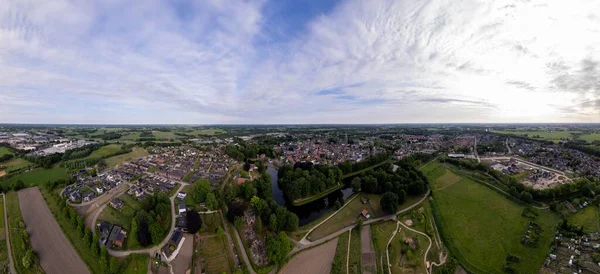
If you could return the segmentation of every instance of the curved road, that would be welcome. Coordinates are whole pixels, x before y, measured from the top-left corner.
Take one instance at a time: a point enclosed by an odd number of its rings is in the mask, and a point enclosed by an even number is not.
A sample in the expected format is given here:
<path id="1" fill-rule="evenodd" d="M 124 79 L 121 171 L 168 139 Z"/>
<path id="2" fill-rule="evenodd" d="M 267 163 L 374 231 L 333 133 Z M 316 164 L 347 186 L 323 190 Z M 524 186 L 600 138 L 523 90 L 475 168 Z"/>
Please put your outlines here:
<path id="1" fill-rule="evenodd" d="M 417 233 L 426 237 L 429 241 L 429 245 L 427 249 L 424 254 L 424 260 L 423 262 L 425 267 L 427 267 L 426 263 L 427 261 L 427 256 L 429 252 L 432 245 L 432 241 L 430 237 L 424 233 L 421 232 L 410 228 L 402 223 L 403 222 L 397 222 L 401 225 L 406 229 L 413 232 Z M 444 264 L 444 262 L 440 260 L 440 262 L 439 264 L 434 262 L 432 262 L 431 266 L 439 266 Z M 426 268 L 428 274 L 431 273 L 431 270 Z"/>
<path id="2" fill-rule="evenodd" d="M 14 264 L 12 256 L 12 252 L 10 242 L 10 229 L 8 225 L 7 211 L 6 202 L 6 198 L 4 193 L 1 193 L 2 197 L 3 197 L 4 215 L 5 236 L 6 240 L 7 250 L 9 262 L 10 273 L 14 274 L 18 274 L 14 266 Z"/>

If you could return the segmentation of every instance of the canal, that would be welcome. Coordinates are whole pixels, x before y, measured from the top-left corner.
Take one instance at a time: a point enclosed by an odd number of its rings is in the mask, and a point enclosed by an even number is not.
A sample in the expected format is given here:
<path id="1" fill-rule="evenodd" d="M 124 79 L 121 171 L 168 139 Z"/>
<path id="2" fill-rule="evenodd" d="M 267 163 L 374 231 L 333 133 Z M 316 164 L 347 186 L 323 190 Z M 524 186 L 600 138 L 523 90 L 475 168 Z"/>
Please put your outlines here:
<path id="1" fill-rule="evenodd" d="M 278 204 L 284 206 L 297 215 L 299 219 L 299 225 L 301 226 L 306 224 L 333 210 L 332 208 L 336 201 L 341 199 L 346 200 L 352 193 L 352 188 L 345 188 L 334 192 L 325 197 L 322 198 L 301 206 L 294 206 L 288 201 L 283 192 L 279 187 L 277 182 L 278 178 L 278 170 L 270 166 L 266 169 L 271 178 L 271 183 L 274 199 Z"/>

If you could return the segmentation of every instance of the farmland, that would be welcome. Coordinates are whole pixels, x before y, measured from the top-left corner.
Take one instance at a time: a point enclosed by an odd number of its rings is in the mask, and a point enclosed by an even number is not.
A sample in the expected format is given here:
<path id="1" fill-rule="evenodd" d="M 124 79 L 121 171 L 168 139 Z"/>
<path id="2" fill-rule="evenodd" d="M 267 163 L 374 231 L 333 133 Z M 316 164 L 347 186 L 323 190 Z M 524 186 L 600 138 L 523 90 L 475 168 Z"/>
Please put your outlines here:
<path id="1" fill-rule="evenodd" d="M 28 246 L 23 237 L 22 232 L 25 229 L 23 219 L 19 205 L 18 196 L 16 192 L 9 192 L 5 194 L 6 202 L 6 209 L 8 217 L 8 221 L 7 228 L 9 229 L 11 250 L 14 259 L 24 257 Z M 41 269 L 37 263 L 26 269 L 23 264 L 15 263 L 15 267 L 18 273 L 35 273 Z"/>
<path id="2" fill-rule="evenodd" d="M 204 266 L 203 266 L 207 273 L 231 273 L 232 271 L 230 261 L 230 255 L 223 238 L 224 237 L 214 236 L 205 239 L 201 239 L 199 245 L 199 260 L 198 265 L 201 266 L 201 261 L 204 261 Z"/>
<path id="3" fill-rule="evenodd" d="M 11 149 L 8 148 L 3 146 L 0 146 L 0 157 L 1 157 L 5 155 L 14 155 L 14 154 Z"/>
<path id="4" fill-rule="evenodd" d="M 503 134 L 509 134 L 522 136 L 527 135 L 527 137 L 531 138 L 551 141 L 556 142 L 560 141 L 562 139 L 564 140 L 569 139 L 573 139 L 572 133 L 580 133 L 576 131 L 525 131 L 503 130 L 495 130 L 494 133 Z M 539 138 L 536 137 L 539 136 Z"/>
<path id="5" fill-rule="evenodd" d="M 577 226 L 583 226 L 584 232 L 588 233 L 600 231 L 599 226 L 600 219 L 598 215 L 598 207 L 594 206 L 589 206 L 584 209 L 569 217 L 569 222 Z"/>
<path id="6" fill-rule="evenodd" d="M 533 221 L 540 225 L 542 229 L 537 247 L 526 247 L 520 242 L 523 232 L 531 220 L 521 216 L 525 207 L 507 199 L 497 192 L 463 177 L 452 185 L 442 181 L 454 177 L 446 175 L 446 167 L 434 162 L 423 170 L 432 183 L 433 193 L 435 199 L 433 211 L 439 218 L 438 226 L 451 253 L 471 272 L 501 273 L 508 253 L 520 257 L 520 262 L 512 266 L 520 273 L 536 273 L 547 255 L 549 245 L 552 241 L 558 218 L 551 212 L 533 209 L 539 216 Z"/>
<path id="7" fill-rule="evenodd" d="M 65 168 L 55 167 L 57 168 L 48 169 L 38 168 L 32 171 L 23 173 L 1 182 L 5 187 L 14 185 L 18 180 L 23 180 L 25 187 L 37 186 L 41 186 L 45 183 L 55 181 L 61 179 L 67 179 L 68 177 L 67 171 Z"/>
<path id="8" fill-rule="evenodd" d="M 590 143 L 596 141 L 600 141 L 600 133 L 594 133 L 592 134 L 585 134 L 580 136 L 579 139 L 584 140 Z"/>
<path id="9" fill-rule="evenodd" d="M 19 202 L 24 221 L 28 229 L 30 236 L 32 246 L 39 256 L 40 260 L 40 264 L 46 273 L 89 273 L 87 267 L 66 238 L 45 202 L 38 188 L 29 188 L 18 192 Z"/>
<path id="10" fill-rule="evenodd" d="M 291 259 L 283 268 L 280 273 L 305 273 L 326 274 L 330 272 L 336 249 L 338 238 L 337 238 L 326 243 L 302 252 Z M 342 235 L 347 237 L 347 233 Z"/>
<path id="11" fill-rule="evenodd" d="M 6 168 L 5 171 L 8 172 L 15 170 L 17 170 L 28 167 L 33 165 L 33 163 L 21 158 L 15 158 L 8 161 L 1 163 L 0 165 Z"/>
<path id="12" fill-rule="evenodd" d="M 114 153 L 120 150 L 121 146 L 122 145 L 115 144 L 111 144 L 102 147 L 97 150 L 94 151 L 88 156 L 85 158 L 100 158 Z"/>
<path id="13" fill-rule="evenodd" d="M 355 198 L 334 216 L 313 231 L 309 236 L 309 240 L 313 241 L 320 239 L 345 227 L 355 223 L 359 214 L 363 209 L 367 209 L 372 218 L 376 218 L 385 215 L 381 209 L 380 204 L 381 195 L 367 194 L 362 193 L 357 197 Z M 362 204 L 361 199 L 363 197 L 369 198 L 369 202 L 366 204 Z"/>
<path id="14" fill-rule="evenodd" d="M 105 159 L 106 165 L 111 168 L 113 168 L 118 165 L 122 164 L 122 163 L 137 159 L 138 158 L 143 157 L 148 155 L 147 151 L 141 148 L 133 148 L 132 152 L 115 156 Z"/>

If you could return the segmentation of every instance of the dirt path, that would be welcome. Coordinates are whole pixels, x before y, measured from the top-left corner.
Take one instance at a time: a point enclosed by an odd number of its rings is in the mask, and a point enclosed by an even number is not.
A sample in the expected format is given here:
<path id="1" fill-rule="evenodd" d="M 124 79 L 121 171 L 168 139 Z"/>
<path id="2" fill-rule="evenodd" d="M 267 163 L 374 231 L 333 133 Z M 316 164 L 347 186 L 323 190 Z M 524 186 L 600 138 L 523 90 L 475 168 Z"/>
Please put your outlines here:
<path id="1" fill-rule="evenodd" d="M 30 236 L 32 248 L 37 252 L 41 265 L 45 272 L 49 274 L 76 273 L 90 273 L 86 266 L 63 233 L 44 200 L 41 193 L 37 187 L 24 189 L 18 192 L 19 203 L 23 218 Z"/>
<path id="2" fill-rule="evenodd" d="M 6 198 L 3 192 L 1 194 L 3 198 L 4 214 L 3 219 L 4 217 L 5 233 L 6 243 L 7 247 L 10 271 L 10 273 L 17 273 L 16 269 L 14 268 L 14 264 L 10 242 L 10 228 L 7 226 L 9 225 L 7 215 Z"/>
<path id="3" fill-rule="evenodd" d="M 371 225 L 367 225 L 361 228 L 361 248 L 362 270 L 363 273 L 377 273 L 376 255 L 372 245 L 370 226 Z"/>
<path id="4" fill-rule="evenodd" d="M 303 252 L 292 258 L 290 262 L 286 264 L 280 273 L 284 274 L 288 273 L 293 274 L 297 273 L 326 274 L 330 273 L 337 246 L 338 239 L 337 238 L 322 245 Z"/>
<path id="5" fill-rule="evenodd" d="M 349 233 L 348 245 L 347 252 L 347 256 L 346 269 L 346 273 L 349 273 L 349 259 L 350 255 L 349 257 L 350 249 L 351 237 L 352 231 L 347 232 Z"/>

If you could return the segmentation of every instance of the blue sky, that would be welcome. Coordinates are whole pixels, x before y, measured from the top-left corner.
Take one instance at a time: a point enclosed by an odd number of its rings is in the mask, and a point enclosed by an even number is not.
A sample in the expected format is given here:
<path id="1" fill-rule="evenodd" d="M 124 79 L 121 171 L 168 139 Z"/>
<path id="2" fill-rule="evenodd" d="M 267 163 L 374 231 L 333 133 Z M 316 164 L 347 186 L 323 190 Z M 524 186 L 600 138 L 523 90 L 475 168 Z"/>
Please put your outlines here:
<path id="1" fill-rule="evenodd" d="M 351 0 L 241 1 L 234 0 L 174 1 L 140 0 L 67 1 L 5 0 L 0 7 L 0 123 L 156 123 L 209 124 L 232 123 L 370 123 L 475 122 L 600 122 L 600 15 L 600 1 L 512 1 L 458 1 L 442 0 L 408 1 Z"/>

